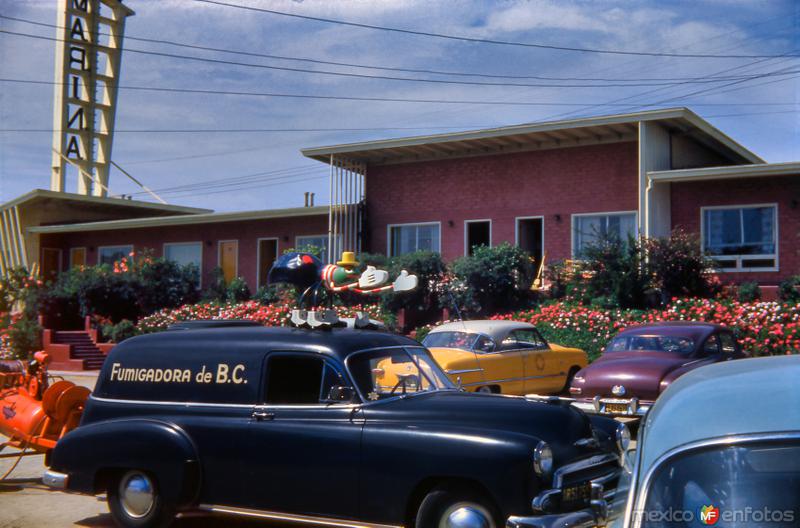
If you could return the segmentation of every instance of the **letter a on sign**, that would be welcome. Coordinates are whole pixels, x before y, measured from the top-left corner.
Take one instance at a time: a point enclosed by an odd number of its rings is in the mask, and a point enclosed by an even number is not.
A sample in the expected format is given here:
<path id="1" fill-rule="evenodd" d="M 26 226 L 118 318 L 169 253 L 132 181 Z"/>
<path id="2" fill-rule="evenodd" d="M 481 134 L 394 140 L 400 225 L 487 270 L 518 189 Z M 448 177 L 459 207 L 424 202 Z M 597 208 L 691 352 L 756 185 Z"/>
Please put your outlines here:
<path id="1" fill-rule="evenodd" d="M 71 154 L 74 154 L 74 157 L 78 159 L 83 159 L 80 153 L 80 150 L 78 142 L 78 138 L 75 136 L 71 136 L 69 139 L 66 153 L 66 157 L 71 157 Z"/>

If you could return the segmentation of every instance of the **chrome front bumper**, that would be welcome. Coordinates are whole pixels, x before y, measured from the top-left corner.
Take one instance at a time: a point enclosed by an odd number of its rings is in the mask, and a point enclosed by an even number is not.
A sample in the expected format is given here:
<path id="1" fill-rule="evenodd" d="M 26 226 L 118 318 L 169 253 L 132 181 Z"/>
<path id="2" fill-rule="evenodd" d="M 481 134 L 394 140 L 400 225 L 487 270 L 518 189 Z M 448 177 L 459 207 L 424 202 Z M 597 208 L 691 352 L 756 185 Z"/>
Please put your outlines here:
<path id="1" fill-rule="evenodd" d="M 620 399 L 600 398 L 596 397 L 593 401 L 574 401 L 570 404 L 586 413 L 621 417 L 643 417 L 649 410 L 651 406 L 651 402 L 640 402 L 635 397 L 629 400 L 625 399 Z M 623 413 L 607 411 L 606 404 L 610 404 L 626 405 L 627 411 Z"/>
<path id="2" fill-rule="evenodd" d="M 509 517 L 506 523 L 506 528 L 589 528 L 606 526 L 608 514 L 608 504 L 605 499 L 602 484 L 592 483 L 590 507 L 578 511 L 532 516 L 515 516 Z M 536 500 L 534 500 L 534 508 L 536 505 Z"/>
<path id="3" fill-rule="evenodd" d="M 49 487 L 56 489 L 64 490 L 67 488 L 69 477 L 67 474 L 58 472 L 52 470 L 48 470 L 44 472 L 42 479 L 43 483 Z"/>

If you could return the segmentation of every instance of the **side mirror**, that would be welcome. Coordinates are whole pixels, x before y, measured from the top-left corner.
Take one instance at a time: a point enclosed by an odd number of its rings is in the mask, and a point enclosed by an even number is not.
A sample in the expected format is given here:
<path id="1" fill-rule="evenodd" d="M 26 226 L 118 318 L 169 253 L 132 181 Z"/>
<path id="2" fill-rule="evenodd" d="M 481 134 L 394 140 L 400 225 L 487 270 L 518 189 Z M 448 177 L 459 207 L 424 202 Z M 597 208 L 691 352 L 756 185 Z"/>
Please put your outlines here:
<path id="1" fill-rule="evenodd" d="M 328 401 L 341 402 L 352 402 L 355 398 L 355 391 L 353 387 L 345 386 L 332 386 L 329 392 L 328 397 Z"/>

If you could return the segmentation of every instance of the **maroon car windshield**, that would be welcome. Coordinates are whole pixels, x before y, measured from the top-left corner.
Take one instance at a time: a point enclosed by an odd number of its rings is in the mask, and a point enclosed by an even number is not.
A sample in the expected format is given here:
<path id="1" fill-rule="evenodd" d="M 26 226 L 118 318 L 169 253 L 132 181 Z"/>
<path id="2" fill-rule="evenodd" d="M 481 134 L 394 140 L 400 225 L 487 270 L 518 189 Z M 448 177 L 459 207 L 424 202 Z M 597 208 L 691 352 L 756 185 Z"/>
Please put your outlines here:
<path id="1" fill-rule="evenodd" d="M 616 336 L 606 348 L 606 352 L 612 352 L 635 351 L 640 350 L 645 351 L 661 351 L 673 354 L 689 355 L 695 350 L 695 341 L 692 337 L 675 335 L 659 335 L 629 334 Z"/>

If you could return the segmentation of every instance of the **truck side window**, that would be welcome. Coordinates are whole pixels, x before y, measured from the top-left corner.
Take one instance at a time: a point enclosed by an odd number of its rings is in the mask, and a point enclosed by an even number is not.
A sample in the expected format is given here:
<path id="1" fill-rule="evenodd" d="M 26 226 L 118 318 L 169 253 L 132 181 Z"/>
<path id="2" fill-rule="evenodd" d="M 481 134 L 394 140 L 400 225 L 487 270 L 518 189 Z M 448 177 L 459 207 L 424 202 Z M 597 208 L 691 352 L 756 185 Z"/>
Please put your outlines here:
<path id="1" fill-rule="evenodd" d="M 268 360 L 265 404 L 320 404 L 320 393 L 323 380 L 324 361 L 320 358 L 309 355 L 293 354 L 272 355 Z"/>

